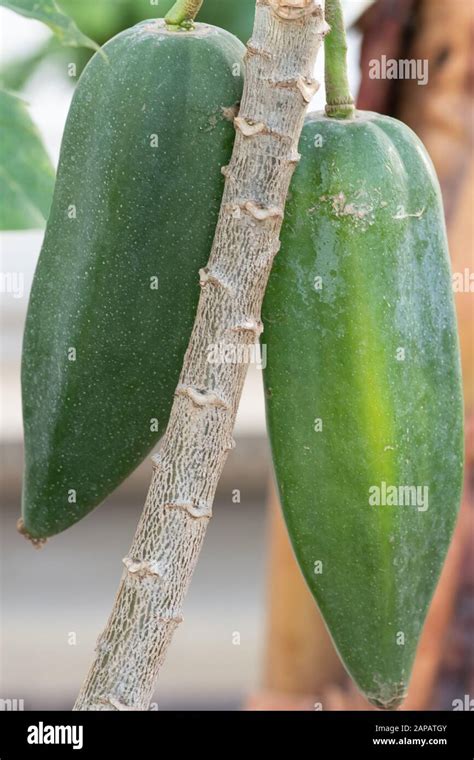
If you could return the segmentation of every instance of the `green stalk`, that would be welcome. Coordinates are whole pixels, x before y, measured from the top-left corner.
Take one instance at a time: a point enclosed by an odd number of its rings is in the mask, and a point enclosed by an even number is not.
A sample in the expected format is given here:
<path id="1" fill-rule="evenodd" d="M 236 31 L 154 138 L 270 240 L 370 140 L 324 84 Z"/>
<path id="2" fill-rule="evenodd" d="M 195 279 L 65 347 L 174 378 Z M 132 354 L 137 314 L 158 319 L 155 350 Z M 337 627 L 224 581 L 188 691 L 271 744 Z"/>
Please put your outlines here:
<path id="1" fill-rule="evenodd" d="M 203 0 L 177 0 L 165 17 L 165 21 L 168 27 L 173 30 L 177 30 L 181 29 L 188 30 L 194 28 L 194 20 L 203 3 Z"/>
<path id="2" fill-rule="evenodd" d="M 340 0 L 325 0 L 325 19 L 330 27 L 330 31 L 325 38 L 325 59 L 326 115 L 333 118 L 342 119 L 351 118 L 354 113 L 354 100 L 350 92 L 347 73 L 347 46 L 342 9 Z"/>

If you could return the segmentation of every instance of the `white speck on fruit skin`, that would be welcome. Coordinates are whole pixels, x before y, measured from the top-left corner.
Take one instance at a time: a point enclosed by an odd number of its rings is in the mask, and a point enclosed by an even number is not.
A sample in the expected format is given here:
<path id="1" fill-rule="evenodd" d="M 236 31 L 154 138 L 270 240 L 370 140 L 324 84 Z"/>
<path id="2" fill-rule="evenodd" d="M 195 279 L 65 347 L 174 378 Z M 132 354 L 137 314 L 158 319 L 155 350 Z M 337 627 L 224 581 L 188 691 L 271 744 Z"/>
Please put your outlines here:
<path id="1" fill-rule="evenodd" d="M 343 191 L 336 194 L 328 196 L 324 195 L 319 198 L 324 202 L 330 202 L 332 213 L 339 217 L 351 217 L 356 223 L 360 223 L 361 229 L 365 229 L 374 223 L 374 206 L 369 200 L 367 193 L 360 191 L 354 196 L 354 200 L 348 201 Z"/>
<path id="2" fill-rule="evenodd" d="M 421 218 L 425 210 L 425 206 L 423 208 L 413 213 L 409 213 L 404 210 L 405 209 L 401 209 L 397 212 L 398 213 L 391 218 L 395 219 L 403 219 L 412 217 L 415 218 Z"/>

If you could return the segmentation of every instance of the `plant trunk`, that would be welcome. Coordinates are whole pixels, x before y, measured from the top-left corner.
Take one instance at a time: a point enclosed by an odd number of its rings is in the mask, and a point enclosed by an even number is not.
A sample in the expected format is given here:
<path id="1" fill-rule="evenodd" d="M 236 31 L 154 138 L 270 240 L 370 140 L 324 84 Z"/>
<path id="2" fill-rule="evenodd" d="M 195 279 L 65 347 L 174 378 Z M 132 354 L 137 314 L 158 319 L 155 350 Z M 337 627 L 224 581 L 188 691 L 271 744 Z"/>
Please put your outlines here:
<path id="1" fill-rule="evenodd" d="M 124 569 L 115 604 L 105 630 L 98 643 L 95 659 L 77 700 L 75 710 L 146 710 L 175 628 L 182 618 L 182 603 L 194 571 L 211 513 L 215 490 L 229 451 L 234 447 L 232 432 L 248 363 L 209 363 L 209 351 L 231 345 L 234 356 L 241 357 L 261 332 L 260 310 L 273 259 L 279 248 L 278 239 L 290 180 L 299 157 L 297 148 L 306 108 L 318 85 L 311 77 L 315 59 L 326 29 L 319 0 L 258 0 L 253 35 L 247 47 L 245 87 L 239 116 L 235 118 L 236 136 L 232 160 L 223 170 L 226 180 L 218 224 L 208 266 L 200 272 L 201 296 L 169 422 L 160 453 L 155 459 L 151 486 L 130 552 L 124 559 Z"/>

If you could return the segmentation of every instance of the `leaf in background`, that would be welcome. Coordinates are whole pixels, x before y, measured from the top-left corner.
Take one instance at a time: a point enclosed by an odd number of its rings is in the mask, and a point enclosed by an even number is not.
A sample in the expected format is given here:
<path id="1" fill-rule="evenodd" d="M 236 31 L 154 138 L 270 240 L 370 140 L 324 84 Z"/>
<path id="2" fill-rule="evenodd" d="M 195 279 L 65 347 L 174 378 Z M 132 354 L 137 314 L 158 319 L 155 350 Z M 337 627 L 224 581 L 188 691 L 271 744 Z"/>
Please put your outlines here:
<path id="1" fill-rule="evenodd" d="M 0 0 L 0 5 L 10 9 L 24 16 L 38 20 L 50 27 L 63 44 L 78 47 L 83 46 L 98 50 L 99 46 L 92 40 L 81 32 L 73 20 L 60 9 L 56 4 L 54 0 Z"/>
<path id="2" fill-rule="evenodd" d="M 40 64 L 46 59 L 55 54 L 59 53 L 71 57 L 71 53 L 77 53 L 80 49 L 66 53 L 66 49 L 62 46 L 57 38 L 52 35 L 39 48 L 23 57 L 19 56 L 5 63 L 0 69 L 0 88 L 5 90 L 14 91 L 21 90 Z"/>
<path id="3" fill-rule="evenodd" d="M 0 230 L 23 230 L 43 227 L 49 212 L 53 190 L 55 173 L 36 127 L 30 117 L 25 102 L 13 94 L 0 90 L 0 183 L 1 187 Z"/>

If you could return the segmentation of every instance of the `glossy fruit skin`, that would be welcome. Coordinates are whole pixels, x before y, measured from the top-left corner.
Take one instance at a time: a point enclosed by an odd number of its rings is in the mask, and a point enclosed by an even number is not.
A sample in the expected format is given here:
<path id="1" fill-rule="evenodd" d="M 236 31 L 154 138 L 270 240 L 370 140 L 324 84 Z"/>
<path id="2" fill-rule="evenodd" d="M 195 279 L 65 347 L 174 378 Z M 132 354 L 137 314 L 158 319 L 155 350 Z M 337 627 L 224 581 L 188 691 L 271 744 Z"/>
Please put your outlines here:
<path id="1" fill-rule="evenodd" d="M 52 208 L 30 298 L 23 345 L 22 382 L 25 441 L 25 467 L 22 514 L 26 531 L 33 537 L 46 537 L 68 528 L 103 500 L 142 460 L 164 431 L 199 297 L 199 269 L 208 262 L 224 181 L 220 168 L 230 159 L 234 136 L 232 119 L 222 111 L 240 100 L 242 84 L 238 69 L 245 47 L 228 32 L 200 24 L 194 32 L 168 33 L 162 21 L 146 21 L 120 34 L 104 47 L 108 60 L 97 54 L 89 63 L 76 88 L 64 134 Z"/>
<path id="2" fill-rule="evenodd" d="M 285 518 L 296 557 L 347 669 L 362 692 L 378 707 L 397 708 L 405 694 L 419 637 L 455 524 L 462 486 L 463 448 L 463 414 L 459 353 L 442 202 L 435 172 L 422 144 L 410 129 L 392 118 L 359 111 L 352 120 L 339 121 L 314 113 L 307 118 L 300 143 L 301 161 L 295 173 L 285 214 L 281 249 L 275 260 L 264 302 L 262 340 L 267 346 L 265 381 L 267 417 L 274 464 Z M 374 505 L 383 482 L 392 486 L 429 486 L 427 503 L 421 490 L 415 506 Z"/>

